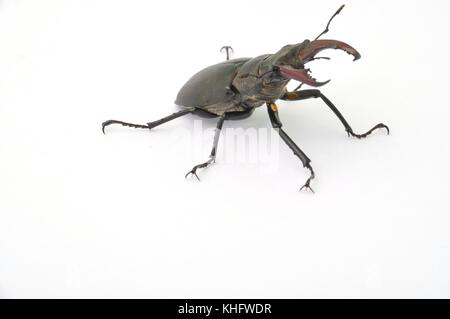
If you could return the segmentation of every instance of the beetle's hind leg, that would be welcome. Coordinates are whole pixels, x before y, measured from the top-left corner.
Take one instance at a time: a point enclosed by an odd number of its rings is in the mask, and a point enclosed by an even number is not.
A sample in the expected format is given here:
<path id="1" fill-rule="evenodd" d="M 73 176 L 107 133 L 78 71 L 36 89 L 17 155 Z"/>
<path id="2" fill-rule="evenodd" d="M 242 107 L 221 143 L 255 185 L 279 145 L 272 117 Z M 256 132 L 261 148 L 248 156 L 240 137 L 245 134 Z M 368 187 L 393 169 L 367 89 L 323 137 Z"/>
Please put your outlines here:
<path id="1" fill-rule="evenodd" d="M 348 135 L 361 139 L 361 138 L 365 138 L 371 134 L 374 131 L 378 129 L 385 129 L 388 135 L 390 132 L 389 127 L 382 123 L 377 124 L 370 130 L 363 134 L 356 134 L 351 127 L 347 121 L 334 104 L 323 94 L 319 90 L 315 89 L 308 90 L 303 90 L 292 92 L 288 92 L 280 99 L 290 101 L 296 101 L 308 99 L 313 98 L 321 98 L 322 100 L 332 111 L 339 119 L 345 128 Z"/>
<path id="2" fill-rule="evenodd" d="M 196 108 L 187 108 L 187 109 L 177 112 L 156 121 L 150 122 L 144 125 L 140 124 L 136 124 L 115 120 L 109 120 L 102 123 L 102 131 L 105 135 L 105 127 L 110 125 L 113 124 L 119 124 L 125 126 L 136 128 L 149 129 L 151 129 L 162 124 L 170 121 L 177 118 L 193 112 Z"/>
<path id="3" fill-rule="evenodd" d="M 195 176 L 200 182 L 200 179 L 197 174 L 197 170 L 202 168 L 206 168 L 207 167 L 215 161 L 217 150 L 218 143 L 222 127 L 225 120 L 225 115 L 222 115 L 218 120 L 215 132 L 213 145 L 209 158 L 206 162 L 199 164 L 193 167 L 185 176 L 186 179 L 189 175 L 191 175 Z"/>
<path id="4" fill-rule="evenodd" d="M 221 53 L 224 49 L 226 52 L 226 59 L 227 61 L 230 60 L 230 51 L 233 52 L 234 52 L 233 48 L 231 46 L 227 45 L 225 46 L 223 46 L 220 51 Z"/>
<path id="5" fill-rule="evenodd" d="M 113 124 L 119 124 L 124 126 L 136 128 L 149 129 L 149 126 L 147 125 L 135 124 L 121 121 L 115 120 L 109 120 L 102 123 L 102 130 L 103 134 L 107 134 L 105 132 L 105 127 L 110 125 Z"/>

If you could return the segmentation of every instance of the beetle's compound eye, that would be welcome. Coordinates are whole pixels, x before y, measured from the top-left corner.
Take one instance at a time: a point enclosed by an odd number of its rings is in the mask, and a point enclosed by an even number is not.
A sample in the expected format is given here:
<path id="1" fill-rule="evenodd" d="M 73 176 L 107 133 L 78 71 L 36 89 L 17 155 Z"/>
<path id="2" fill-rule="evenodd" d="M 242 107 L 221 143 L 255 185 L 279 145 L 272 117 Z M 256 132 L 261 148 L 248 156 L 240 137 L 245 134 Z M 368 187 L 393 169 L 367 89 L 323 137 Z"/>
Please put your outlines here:
<path id="1" fill-rule="evenodd" d="M 273 66 L 272 71 L 278 73 L 280 69 L 278 66 Z"/>

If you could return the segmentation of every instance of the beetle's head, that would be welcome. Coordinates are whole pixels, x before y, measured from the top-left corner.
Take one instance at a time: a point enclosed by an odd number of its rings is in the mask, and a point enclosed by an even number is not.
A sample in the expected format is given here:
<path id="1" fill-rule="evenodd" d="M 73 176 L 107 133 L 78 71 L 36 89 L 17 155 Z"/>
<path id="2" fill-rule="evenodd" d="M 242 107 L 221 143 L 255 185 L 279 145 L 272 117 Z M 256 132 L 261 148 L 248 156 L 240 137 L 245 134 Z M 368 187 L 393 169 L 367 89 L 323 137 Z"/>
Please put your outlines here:
<path id="1" fill-rule="evenodd" d="M 329 81 L 320 82 L 311 76 L 310 69 L 305 68 L 305 64 L 321 57 L 315 57 L 318 53 L 326 49 L 339 49 L 344 51 L 353 56 L 354 60 L 358 60 L 361 56 L 354 48 L 344 42 L 333 40 L 316 40 L 312 41 L 306 40 L 301 43 L 293 45 L 287 45 L 277 52 L 269 57 L 265 62 L 263 67 L 270 68 L 280 76 L 287 79 L 293 79 L 314 87 L 322 86 L 328 83 Z"/>

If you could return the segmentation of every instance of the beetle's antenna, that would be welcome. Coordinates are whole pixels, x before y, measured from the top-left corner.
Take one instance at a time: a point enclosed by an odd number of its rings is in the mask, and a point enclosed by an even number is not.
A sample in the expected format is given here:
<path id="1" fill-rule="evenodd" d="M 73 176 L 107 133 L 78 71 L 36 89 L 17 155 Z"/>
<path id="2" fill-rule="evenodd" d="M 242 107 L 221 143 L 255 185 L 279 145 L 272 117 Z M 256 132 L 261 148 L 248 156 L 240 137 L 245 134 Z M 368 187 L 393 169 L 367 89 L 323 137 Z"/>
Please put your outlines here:
<path id="1" fill-rule="evenodd" d="M 329 27 L 333 19 L 342 11 L 345 6 L 345 4 L 343 4 L 334 14 L 330 19 L 324 31 L 315 38 L 315 40 L 319 39 L 321 36 L 329 31 Z"/>

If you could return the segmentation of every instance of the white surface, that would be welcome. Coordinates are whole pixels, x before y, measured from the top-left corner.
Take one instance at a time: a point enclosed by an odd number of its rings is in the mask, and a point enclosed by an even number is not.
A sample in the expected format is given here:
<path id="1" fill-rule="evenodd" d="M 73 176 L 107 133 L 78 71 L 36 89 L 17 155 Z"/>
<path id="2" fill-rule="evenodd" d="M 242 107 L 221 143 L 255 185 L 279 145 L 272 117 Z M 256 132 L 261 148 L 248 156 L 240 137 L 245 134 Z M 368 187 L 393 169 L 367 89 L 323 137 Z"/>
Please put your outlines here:
<path id="1" fill-rule="evenodd" d="M 346 1 L 347 7 L 335 20 L 327 37 L 342 40 L 354 45 L 364 56 L 356 64 L 344 53 L 330 52 L 332 62 L 323 61 L 311 67 L 319 79 L 333 79 L 322 91 L 336 104 L 359 133 L 382 121 L 393 129 L 389 137 L 379 131 L 365 141 L 349 139 L 331 111 L 319 100 L 278 104 L 286 131 L 311 158 L 318 177 L 313 183 L 316 195 L 297 192 L 309 174 L 281 141 L 273 170 L 263 170 L 263 162 L 220 162 L 200 174 L 202 183 L 182 177 L 193 165 L 206 159 L 214 136 L 210 130 L 201 143 L 203 151 L 192 151 L 193 116 L 178 119 L 150 132 L 112 126 L 104 137 L 99 123 L 112 118 L 144 123 L 172 113 L 177 91 L 195 71 L 224 59 L 218 50 L 224 43 L 233 45 L 236 57 L 273 53 L 286 44 L 299 42 L 317 35 L 341 2 L 257 1 L 98 1 L 0 1 L 0 297 L 237 297 L 450 297 L 449 108 L 448 1 Z M 264 107 L 247 120 L 225 124 L 227 128 L 270 128 Z M 214 121 L 208 120 L 202 126 L 212 129 Z"/>

